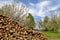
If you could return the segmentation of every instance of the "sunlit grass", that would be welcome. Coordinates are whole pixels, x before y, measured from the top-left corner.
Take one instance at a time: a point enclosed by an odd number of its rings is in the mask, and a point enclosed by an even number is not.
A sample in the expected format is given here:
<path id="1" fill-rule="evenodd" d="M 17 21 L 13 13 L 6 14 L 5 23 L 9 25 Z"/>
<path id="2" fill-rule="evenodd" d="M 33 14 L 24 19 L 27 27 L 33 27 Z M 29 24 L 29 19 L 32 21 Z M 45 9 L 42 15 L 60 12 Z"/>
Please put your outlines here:
<path id="1" fill-rule="evenodd" d="M 42 31 L 43 34 L 50 40 L 60 40 L 60 33 L 57 33 L 49 31 Z"/>
<path id="2" fill-rule="evenodd" d="M 52 38 L 60 38 L 60 33 L 57 33 L 49 31 L 42 31 L 45 36 Z"/>

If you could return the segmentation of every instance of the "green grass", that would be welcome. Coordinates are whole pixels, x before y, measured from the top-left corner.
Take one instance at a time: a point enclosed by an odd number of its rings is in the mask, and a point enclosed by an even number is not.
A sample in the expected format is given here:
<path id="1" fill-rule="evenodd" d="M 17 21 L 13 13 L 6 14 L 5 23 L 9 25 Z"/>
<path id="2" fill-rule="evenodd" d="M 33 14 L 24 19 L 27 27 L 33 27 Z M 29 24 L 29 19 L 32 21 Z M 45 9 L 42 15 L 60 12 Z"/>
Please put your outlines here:
<path id="1" fill-rule="evenodd" d="M 51 32 L 47 31 L 42 31 L 44 35 L 50 38 L 60 38 L 60 33 Z"/>

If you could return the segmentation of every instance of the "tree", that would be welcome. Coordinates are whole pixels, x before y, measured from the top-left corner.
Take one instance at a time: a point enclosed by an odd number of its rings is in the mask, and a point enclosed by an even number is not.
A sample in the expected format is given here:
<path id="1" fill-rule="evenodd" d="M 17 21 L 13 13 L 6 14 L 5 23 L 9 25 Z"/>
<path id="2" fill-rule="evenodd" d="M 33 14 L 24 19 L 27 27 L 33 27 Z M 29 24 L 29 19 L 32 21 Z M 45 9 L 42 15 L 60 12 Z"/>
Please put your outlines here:
<path id="1" fill-rule="evenodd" d="M 24 19 L 27 14 L 28 10 L 28 8 L 27 7 L 21 4 L 20 6 L 19 4 L 15 2 L 11 4 L 7 4 L 2 7 L 2 9 L 4 13 L 4 15 L 9 16 L 15 20 L 16 21 L 20 23 L 21 24 L 24 16 Z"/>
<path id="2" fill-rule="evenodd" d="M 34 19 L 32 15 L 29 13 L 26 19 L 27 19 L 26 22 L 27 20 L 27 24 L 26 24 L 29 28 L 33 29 L 35 25 Z"/>
<path id="3" fill-rule="evenodd" d="M 60 30 L 60 14 L 59 17 L 56 13 L 56 15 L 51 16 L 46 24 L 47 28 L 48 31 L 52 31 L 57 32 Z"/>
<path id="4" fill-rule="evenodd" d="M 52 26 L 54 30 L 54 32 L 58 32 L 60 28 L 60 14 L 59 17 L 57 13 L 56 15 L 53 16 L 51 20 L 53 25 Z"/>
<path id="5" fill-rule="evenodd" d="M 40 18 L 39 25 L 41 27 L 43 27 L 43 22 Z"/>
<path id="6" fill-rule="evenodd" d="M 4 15 L 4 13 L 2 9 L 0 7 L 0 15 Z"/>
<path id="7" fill-rule="evenodd" d="M 19 4 L 18 6 L 18 3 L 15 3 L 15 2 L 11 4 L 7 4 L 2 7 L 2 9 L 4 13 L 4 15 L 9 16 L 22 25 L 28 26 L 29 28 L 33 29 L 33 28 L 35 25 L 33 16 L 29 13 L 28 12 L 29 10 L 26 6 L 22 5 Z M 27 15 L 28 13 L 28 17 Z"/>
<path id="8" fill-rule="evenodd" d="M 44 23 L 43 21 L 44 26 L 46 29 L 46 31 L 48 26 L 47 25 L 49 20 L 48 16 L 45 16 L 44 19 Z"/>

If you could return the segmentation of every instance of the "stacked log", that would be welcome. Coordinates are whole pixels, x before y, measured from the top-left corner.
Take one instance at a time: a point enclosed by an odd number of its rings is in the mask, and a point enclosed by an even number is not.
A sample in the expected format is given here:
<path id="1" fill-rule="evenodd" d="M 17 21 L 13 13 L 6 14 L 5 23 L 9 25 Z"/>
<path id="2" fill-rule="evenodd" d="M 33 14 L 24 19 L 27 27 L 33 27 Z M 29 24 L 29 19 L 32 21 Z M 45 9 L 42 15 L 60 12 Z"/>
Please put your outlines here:
<path id="1" fill-rule="evenodd" d="M 35 31 L 32 30 L 27 27 L 23 26 L 22 26 L 16 22 L 14 21 L 12 21 L 14 20 L 9 17 L 5 17 L 7 16 L 0 15 L 0 40 L 47 40 L 47 38 L 45 38 L 43 34 L 39 32 Z"/>

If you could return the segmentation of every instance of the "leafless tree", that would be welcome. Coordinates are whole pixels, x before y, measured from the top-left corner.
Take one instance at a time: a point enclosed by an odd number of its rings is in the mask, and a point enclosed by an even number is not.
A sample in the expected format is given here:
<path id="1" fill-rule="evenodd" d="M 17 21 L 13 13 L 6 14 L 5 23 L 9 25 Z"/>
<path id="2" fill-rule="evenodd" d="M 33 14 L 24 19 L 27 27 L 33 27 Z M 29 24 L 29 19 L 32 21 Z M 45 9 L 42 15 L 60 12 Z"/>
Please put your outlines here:
<path id="1" fill-rule="evenodd" d="M 24 21 L 24 19 L 27 14 L 29 9 L 25 6 L 21 4 L 15 3 L 11 3 L 13 4 L 7 4 L 2 7 L 2 9 L 4 13 L 4 15 L 10 16 L 12 18 L 16 21 L 19 21 L 21 23 L 23 19 Z"/>

